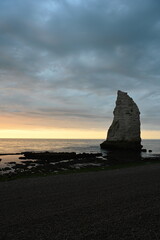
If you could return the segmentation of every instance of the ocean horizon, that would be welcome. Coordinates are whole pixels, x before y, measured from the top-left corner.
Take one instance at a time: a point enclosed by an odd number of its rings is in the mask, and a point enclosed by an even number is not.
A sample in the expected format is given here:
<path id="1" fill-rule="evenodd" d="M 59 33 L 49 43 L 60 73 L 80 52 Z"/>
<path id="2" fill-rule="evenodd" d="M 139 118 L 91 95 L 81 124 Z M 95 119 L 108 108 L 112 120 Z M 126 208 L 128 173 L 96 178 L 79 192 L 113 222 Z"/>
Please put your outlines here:
<path id="1" fill-rule="evenodd" d="M 43 151 L 64 152 L 75 152 L 79 153 L 86 152 L 92 153 L 99 152 L 101 151 L 100 144 L 106 139 L 51 139 L 21 138 L 0 138 L 0 154 L 9 153 L 19 153 L 27 151 Z M 152 150 L 152 153 L 156 154 L 160 154 L 160 139 L 142 139 L 142 143 L 143 147 L 144 148 L 148 150 Z"/>

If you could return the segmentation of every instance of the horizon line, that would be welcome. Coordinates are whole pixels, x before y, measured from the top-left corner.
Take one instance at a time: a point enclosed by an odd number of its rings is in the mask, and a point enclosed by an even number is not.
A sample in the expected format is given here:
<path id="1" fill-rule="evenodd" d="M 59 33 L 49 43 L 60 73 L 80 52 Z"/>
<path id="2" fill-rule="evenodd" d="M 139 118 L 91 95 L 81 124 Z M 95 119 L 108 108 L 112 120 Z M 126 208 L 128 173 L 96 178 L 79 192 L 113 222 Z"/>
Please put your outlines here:
<path id="1" fill-rule="evenodd" d="M 106 137 L 105 139 L 103 138 L 32 138 L 28 137 L 24 138 L 23 137 L 19 138 L 18 136 L 18 138 L 10 137 L 11 138 L 6 137 L 2 137 L 2 138 L 0 136 L 0 139 L 31 139 L 37 140 L 35 139 L 39 140 L 37 139 L 42 140 L 106 140 Z M 141 137 L 141 140 L 160 140 L 160 138 L 144 138 L 142 139 Z"/>

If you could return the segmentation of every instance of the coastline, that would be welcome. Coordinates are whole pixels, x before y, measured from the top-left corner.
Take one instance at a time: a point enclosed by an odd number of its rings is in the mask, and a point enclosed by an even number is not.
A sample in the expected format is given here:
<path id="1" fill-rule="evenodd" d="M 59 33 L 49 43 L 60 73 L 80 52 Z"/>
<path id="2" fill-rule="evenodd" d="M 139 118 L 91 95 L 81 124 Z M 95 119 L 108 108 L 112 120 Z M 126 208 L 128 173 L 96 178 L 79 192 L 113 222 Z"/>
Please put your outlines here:
<path id="1" fill-rule="evenodd" d="M 39 152 L 37 153 L 33 152 L 13 153 L 9 156 L 19 156 L 19 162 L 14 161 L 10 162 L 4 167 L 0 169 L 0 181 L 12 180 L 17 178 L 46 176 L 51 175 L 66 174 L 87 172 L 94 171 L 110 170 L 140 166 L 153 164 L 160 163 L 160 154 L 154 154 L 149 157 L 142 157 L 141 154 L 125 151 L 111 152 L 104 156 L 102 153 L 86 153 L 64 152 L 50 152 L 46 151 L 44 152 Z M 5 153 L 0 156 L 8 156 Z"/>

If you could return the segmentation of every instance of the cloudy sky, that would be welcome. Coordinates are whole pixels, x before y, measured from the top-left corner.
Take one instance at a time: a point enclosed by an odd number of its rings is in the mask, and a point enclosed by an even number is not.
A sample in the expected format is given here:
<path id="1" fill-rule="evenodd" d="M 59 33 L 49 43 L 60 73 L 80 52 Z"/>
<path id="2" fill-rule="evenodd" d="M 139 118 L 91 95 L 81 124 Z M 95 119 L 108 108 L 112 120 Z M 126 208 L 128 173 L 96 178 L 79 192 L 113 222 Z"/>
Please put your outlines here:
<path id="1" fill-rule="evenodd" d="M 112 121 L 117 91 L 119 89 L 127 92 L 135 101 L 140 108 L 141 116 L 142 138 L 160 138 L 160 0 L 154 0 L 46 0 L 0 0 L 0 137 L 14 137 L 75 138 L 105 138 L 107 129 Z"/>

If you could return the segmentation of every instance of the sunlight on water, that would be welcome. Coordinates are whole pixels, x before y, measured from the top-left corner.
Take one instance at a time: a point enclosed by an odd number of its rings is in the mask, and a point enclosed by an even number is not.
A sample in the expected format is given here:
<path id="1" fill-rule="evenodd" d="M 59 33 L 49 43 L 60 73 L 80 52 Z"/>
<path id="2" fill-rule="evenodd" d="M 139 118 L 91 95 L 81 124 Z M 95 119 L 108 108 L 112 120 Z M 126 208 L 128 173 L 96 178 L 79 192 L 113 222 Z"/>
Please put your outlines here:
<path id="1" fill-rule="evenodd" d="M 35 139 L 0 139 L 0 153 L 18 153 L 26 151 L 45 151 L 66 152 L 72 152 L 74 151 L 78 153 L 79 152 L 99 152 L 100 150 L 100 143 L 104 140 L 85 140 L 79 139 L 81 140 L 75 139 L 63 139 Z"/>
<path id="2" fill-rule="evenodd" d="M 66 152 L 73 152 L 73 151 L 78 153 L 85 152 L 100 152 L 100 147 L 99 145 L 105 140 L 99 140 L 101 139 L 96 140 L 70 139 L 19 139 L 0 139 L 0 153 L 18 153 L 26 151 L 45 151 Z M 160 153 L 160 140 L 143 140 L 142 142 L 143 148 L 150 149 L 155 153 L 155 154 Z"/>

